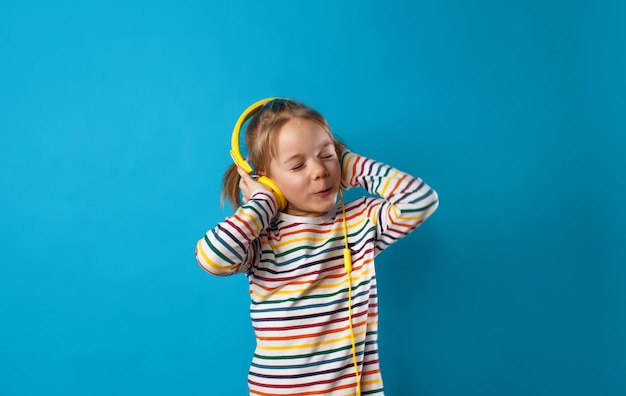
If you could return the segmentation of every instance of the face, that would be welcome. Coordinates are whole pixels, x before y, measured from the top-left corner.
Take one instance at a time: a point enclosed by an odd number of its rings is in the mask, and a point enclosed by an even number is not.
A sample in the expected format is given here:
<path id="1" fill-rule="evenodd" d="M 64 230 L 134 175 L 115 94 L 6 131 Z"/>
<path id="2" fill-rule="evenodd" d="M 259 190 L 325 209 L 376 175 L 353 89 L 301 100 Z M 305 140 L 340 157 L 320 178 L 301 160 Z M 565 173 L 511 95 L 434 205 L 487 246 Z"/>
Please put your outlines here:
<path id="1" fill-rule="evenodd" d="M 313 121 L 302 119 L 292 119 L 280 129 L 276 143 L 276 157 L 272 159 L 268 174 L 285 196 L 288 202 L 285 212 L 292 215 L 314 217 L 321 216 L 335 205 L 341 179 L 341 172 L 340 165 L 333 141 L 329 133 L 320 125 Z"/>

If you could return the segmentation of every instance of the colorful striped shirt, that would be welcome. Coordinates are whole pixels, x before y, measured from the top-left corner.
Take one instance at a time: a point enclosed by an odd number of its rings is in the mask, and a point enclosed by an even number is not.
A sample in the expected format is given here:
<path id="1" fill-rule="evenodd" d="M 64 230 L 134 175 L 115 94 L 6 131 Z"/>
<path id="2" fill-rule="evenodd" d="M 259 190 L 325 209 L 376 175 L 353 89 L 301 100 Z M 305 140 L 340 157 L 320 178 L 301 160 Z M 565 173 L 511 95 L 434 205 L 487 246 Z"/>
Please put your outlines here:
<path id="1" fill-rule="evenodd" d="M 206 234 L 197 244 L 196 257 L 201 267 L 211 274 L 221 276 L 243 273 L 248 276 L 251 302 L 250 314 L 257 342 L 248 376 L 250 395 L 273 396 L 355 395 L 357 381 L 352 352 L 352 335 L 355 343 L 361 395 L 384 394 L 378 354 L 378 303 L 374 259 L 376 255 L 420 225 L 438 206 L 438 194 L 420 179 L 373 160 L 348 151 L 342 154 L 342 188 L 362 187 L 372 195 L 359 198 L 345 205 L 348 242 L 352 255 L 352 292 L 349 296 L 348 279 L 343 261 L 344 229 L 341 204 L 320 217 L 299 217 L 276 211 L 276 204 L 272 194 L 264 191 L 254 193 L 248 202 Z M 352 334 L 349 321 L 349 297 L 351 301 Z"/>

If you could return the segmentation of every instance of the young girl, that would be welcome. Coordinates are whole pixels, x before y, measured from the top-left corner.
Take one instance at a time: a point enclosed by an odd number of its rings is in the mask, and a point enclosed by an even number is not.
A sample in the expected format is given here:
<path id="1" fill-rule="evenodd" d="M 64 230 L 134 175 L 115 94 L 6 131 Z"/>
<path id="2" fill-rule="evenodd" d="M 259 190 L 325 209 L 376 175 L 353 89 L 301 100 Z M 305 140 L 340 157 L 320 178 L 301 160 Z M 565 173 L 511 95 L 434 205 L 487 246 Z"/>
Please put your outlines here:
<path id="1" fill-rule="evenodd" d="M 238 210 L 197 241 L 196 256 L 201 267 L 212 275 L 223 276 L 242 273 L 248 277 L 251 300 L 250 313 L 257 341 L 248 377 L 250 394 L 264 396 L 287 395 L 384 395 L 378 355 L 378 305 L 374 257 L 387 247 L 413 230 L 435 211 L 438 205 L 437 193 L 418 178 L 350 151 L 333 137 L 327 122 L 318 112 L 296 101 L 277 99 L 265 104 L 250 121 L 245 135 L 249 158 L 257 173 L 271 178 L 286 198 L 287 206 L 279 211 L 274 193 L 234 164 L 225 174 L 223 194 Z M 336 201 L 342 190 L 359 186 L 376 197 L 362 197 L 346 204 Z M 352 263 L 343 264 L 346 239 L 352 256 Z"/>

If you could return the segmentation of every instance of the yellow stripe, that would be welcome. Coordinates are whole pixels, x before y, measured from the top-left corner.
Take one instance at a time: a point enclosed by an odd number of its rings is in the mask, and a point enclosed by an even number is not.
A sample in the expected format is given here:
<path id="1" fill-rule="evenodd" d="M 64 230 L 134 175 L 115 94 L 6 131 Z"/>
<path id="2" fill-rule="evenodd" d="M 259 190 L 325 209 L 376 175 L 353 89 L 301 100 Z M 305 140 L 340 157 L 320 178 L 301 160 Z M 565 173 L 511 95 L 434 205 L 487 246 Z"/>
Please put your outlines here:
<path id="1" fill-rule="evenodd" d="M 402 220 L 411 222 L 422 219 L 424 215 L 417 214 L 419 215 L 408 217 L 410 216 L 403 216 L 400 211 L 400 213 L 398 213 L 399 209 L 396 205 L 392 205 L 394 206 L 391 206 L 393 213 L 392 215 L 394 220 Z"/>
<path id="2" fill-rule="evenodd" d="M 266 299 L 274 295 L 288 295 L 292 294 L 299 295 L 305 292 L 309 291 L 313 291 L 323 289 L 333 289 L 341 286 L 346 283 L 344 279 L 340 282 L 332 284 L 315 285 L 317 286 L 310 288 L 283 290 L 279 289 L 273 292 L 266 294 L 261 294 L 255 290 L 251 290 L 251 293 L 258 297 L 262 299 Z M 354 280 L 358 281 L 362 276 L 370 274 L 373 269 L 369 269 L 360 273 L 358 277 L 353 277 Z"/>
<path id="3" fill-rule="evenodd" d="M 373 206 L 372 205 L 372 210 L 368 213 L 367 214 L 370 221 L 376 226 L 377 224 L 377 218 L 376 213 L 377 215 L 380 211 L 381 204 L 377 204 Z"/>
<path id="4" fill-rule="evenodd" d="M 283 242 L 277 243 L 271 246 L 274 248 L 279 248 L 290 244 L 309 241 L 310 242 L 324 242 L 328 240 L 327 235 L 322 237 L 300 237 L 287 240 Z M 362 217 L 360 220 L 351 224 L 347 227 L 349 231 L 350 230 L 358 227 L 366 220 Z M 338 225 L 329 232 L 336 232 L 343 229 L 343 226 Z M 269 245 L 269 242 L 264 241 L 263 245 Z"/>
<path id="5" fill-rule="evenodd" d="M 320 242 L 328 240 L 328 237 L 315 238 L 307 237 L 299 237 L 301 238 L 297 238 L 291 239 L 287 241 L 273 245 L 274 248 L 278 248 L 291 244 L 301 242 Z"/>
<path id="6" fill-rule="evenodd" d="M 232 265 L 222 266 L 218 264 L 213 261 L 206 255 L 204 250 L 203 247 L 202 240 L 200 240 L 197 245 L 198 246 L 198 250 L 200 253 L 205 262 L 211 266 L 212 267 L 221 270 L 231 270 L 234 266 Z"/>
<path id="7" fill-rule="evenodd" d="M 409 217 L 407 216 L 399 216 L 395 218 L 399 220 L 403 220 L 411 222 L 422 219 L 424 217 L 422 216 Z"/>
<path id="8" fill-rule="evenodd" d="M 383 382 L 382 381 L 380 378 L 378 379 L 367 381 L 360 381 L 361 387 L 368 385 L 372 385 Z M 361 396 L 354 393 L 350 393 L 343 396 Z M 379 375 L 379 372 L 378 373 Z"/>
<path id="9" fill-rule="evenodd" d="M 252 221 L 254 225 L 256 230 L 258 230 L 261 228 L 258 223 L 255 217 L 250 213 L 246 212 L 242 212 L 243 215 L 248 218 Z"/>
<path id="10" fill-rule="evenodd" d="M 376 384 L 382 382 L 381 379 L 374 379 L 376 380 L 365 381 L 361 381 L 361 385 L 371 385 Z"/>
<path id="11" fill-rule="evenodd" d="M 386 193 L 386 191 L 391 183 L 393 178 L 395 178 L 399 172 L 396 170 L 390 177 L 389 175 L 384 186 L 382 190 L 380 195 L 384 197 Z"/>
<path id="12" fill-rule="evenodd" d="M 257 345 L 257 349 L 268 350 L 281 350 L 302 349 L 306 349 L 324 345 L 337 343 L 343 341 L 348 340 L 352 337 L 349 334 L 348 336 L 335 339 L 327 340 L 315 343 L 296 345 L 274 346 L 265 346 Z M 355 333 L 355 337 L 359 337 L 364 335 L 366 331 L 362 331 L 364 332 Z"/>
<path id="13" fill-rule="evenodd" d="M 346 163 L 345 161 L 344 166 L 343 173 L 341 173 L 345 175 L 348 174 L 348 170 L 352 167 L 351 162 L 353 159 L 353 158 L 348 157 Z M 350 180 L 347 180 L 348 184 L 350 184 Z"/>

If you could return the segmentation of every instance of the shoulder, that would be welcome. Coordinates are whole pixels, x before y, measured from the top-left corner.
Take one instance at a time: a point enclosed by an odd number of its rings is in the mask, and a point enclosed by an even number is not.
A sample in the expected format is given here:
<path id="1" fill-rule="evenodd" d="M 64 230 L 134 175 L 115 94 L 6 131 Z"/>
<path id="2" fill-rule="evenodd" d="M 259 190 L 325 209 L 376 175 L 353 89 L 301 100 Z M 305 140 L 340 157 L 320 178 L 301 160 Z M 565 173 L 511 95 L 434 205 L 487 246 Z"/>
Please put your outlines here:
<path id="1" fill-rule="evenodd" d="M 346 215 L 353 218 L 357 217 L 364 217 L 370 219 L 375 218 L 375 213 L 385 201 L 385 200 L 379 197 L 363 196 L 346 203 Z"/>

